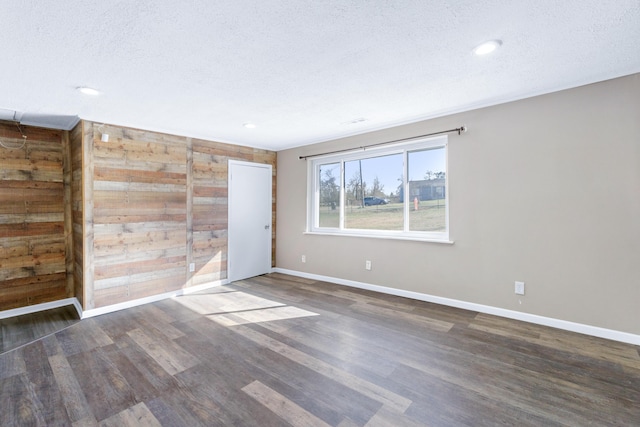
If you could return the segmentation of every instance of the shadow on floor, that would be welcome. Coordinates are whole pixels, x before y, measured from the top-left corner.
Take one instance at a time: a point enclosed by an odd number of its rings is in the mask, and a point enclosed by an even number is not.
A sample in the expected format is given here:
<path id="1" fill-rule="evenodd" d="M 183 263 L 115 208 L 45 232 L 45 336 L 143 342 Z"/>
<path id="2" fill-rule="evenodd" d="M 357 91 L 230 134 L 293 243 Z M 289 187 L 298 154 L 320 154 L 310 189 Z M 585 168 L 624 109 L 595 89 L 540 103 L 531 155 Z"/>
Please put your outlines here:
<path id="1" fill-rule="evenodd" d="M 0 354 L 22 346 L 29 343 L 61 330 L 76 323 L 80 320 L 76 310 L 72 305 L 19 316 L 4 319 L 0 319 Z"/>

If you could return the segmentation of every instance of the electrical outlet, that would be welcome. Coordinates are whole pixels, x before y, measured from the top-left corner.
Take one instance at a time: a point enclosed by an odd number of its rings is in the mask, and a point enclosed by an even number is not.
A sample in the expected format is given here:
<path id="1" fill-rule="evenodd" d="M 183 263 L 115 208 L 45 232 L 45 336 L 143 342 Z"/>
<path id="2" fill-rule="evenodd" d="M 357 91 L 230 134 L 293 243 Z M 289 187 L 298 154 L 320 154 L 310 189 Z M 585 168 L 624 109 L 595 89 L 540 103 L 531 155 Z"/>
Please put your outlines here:
<path id="1" fill-rule="evenodd" d="M 526 294 L 525 293 L 525 283 L 523 282 L 516 281 L 515 284 L 515 294 L 522 295 Z"/>
<path id="2" fill-rule="evenodd" d="M 189 266 L 189 271 L 191 272 L 195 272 L 195 263 L 190 263 Z"/>
<path id="3" fill-rule="evenodd" d="M 302 263 L 306 263 L 306 255 L 302 255 L 301 257 L 301 261 Z"/>
<path id="4" fill-rule="evenodd" d="M 372 268 L 372 264 L 370 260 L 366 260 L 365 263 L 365 269 L 367 270 L 371 270 Z"/>

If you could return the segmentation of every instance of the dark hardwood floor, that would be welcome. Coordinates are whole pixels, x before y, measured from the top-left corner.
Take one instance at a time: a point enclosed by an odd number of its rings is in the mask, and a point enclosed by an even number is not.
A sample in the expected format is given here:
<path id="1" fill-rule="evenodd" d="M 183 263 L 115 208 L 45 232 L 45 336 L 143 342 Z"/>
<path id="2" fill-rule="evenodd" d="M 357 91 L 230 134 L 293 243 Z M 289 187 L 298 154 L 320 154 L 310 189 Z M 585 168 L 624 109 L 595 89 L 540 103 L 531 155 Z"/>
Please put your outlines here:
<path id="1" fill-rule="evenodd" d="M 62 307 L 29 314 L 22 315 L 4 319 L 0 319 L 0 354 L 29 343 L 50 334 L 61 330 L 79 321 L 78 313 L 73 306 L 70 305 Z"/>
<path id="2" fill-rule="evenodd" d="M 492 425 L 535 426 L 640 425 L 640 348 L 624 344 L 452 308 L 272 273 L 194 294 L 87 319 L 54 334 L 0 356 L 0 426 L 216 426 L 431 426 Z"/>

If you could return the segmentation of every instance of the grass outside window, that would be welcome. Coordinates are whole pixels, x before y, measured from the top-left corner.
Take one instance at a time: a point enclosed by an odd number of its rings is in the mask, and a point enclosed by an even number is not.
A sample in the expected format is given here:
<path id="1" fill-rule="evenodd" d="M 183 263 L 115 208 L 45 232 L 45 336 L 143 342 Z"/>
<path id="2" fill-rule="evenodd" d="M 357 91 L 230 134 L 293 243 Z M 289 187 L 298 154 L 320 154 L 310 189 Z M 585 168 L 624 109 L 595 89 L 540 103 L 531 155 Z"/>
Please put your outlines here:
<path id="1" fill-rule="evenodd" d="M 441 137 L 397 146 L 344 155 L 336 155 L 310 160 L 310 204 L 308 232 L 318 233 L 370 235 L 374 237 L 387 236 L 402 238 L 414 238 L 421 240 L 448 241 L 448 212 L 447 137 Z"/>

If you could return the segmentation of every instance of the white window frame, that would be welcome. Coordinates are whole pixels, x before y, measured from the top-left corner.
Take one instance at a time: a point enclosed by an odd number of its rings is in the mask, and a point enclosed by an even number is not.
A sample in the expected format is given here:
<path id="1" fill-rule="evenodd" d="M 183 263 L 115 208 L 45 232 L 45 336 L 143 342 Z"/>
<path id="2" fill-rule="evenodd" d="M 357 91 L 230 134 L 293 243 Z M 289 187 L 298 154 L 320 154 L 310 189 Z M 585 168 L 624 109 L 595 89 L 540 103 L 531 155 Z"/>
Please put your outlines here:
<path id="1" fill-rule="evenodd" d="M 364 237 L 425 241 L 441 243 L 453 243 L 449 238 L 450 233 L 449 218 L 449 209 L 450 193 L 449 188 L 448 139 L 447 135 L 438 137 L 421 139 L 413 142 L 361 149 L 356 151 L 315 157 L 307 160 L 307 184 L 307 225 L 305 233 L 311 234 Z M 344 229 L 344 203 L 345 199 L 344 188 L 344 166 L 345 162 L 361 159 L 384 156 L 394 154 L 402 154 L 403 158 L 404 195 L 403 220 L 404 227 L 402 231 L 390 230 Z M 425 231 L 409 231 L 409 214 L 412 203 L 409 196 L 408 165 L 408 152 L 444 147 L 446 172 L 445 187 L 445 218 L 446 230 L 441 232 Z M 339 227 L 319 227 L 319 170 L 321 165 L 326 165 L 332 163 L 340 163 L 340 218 Z"/>

